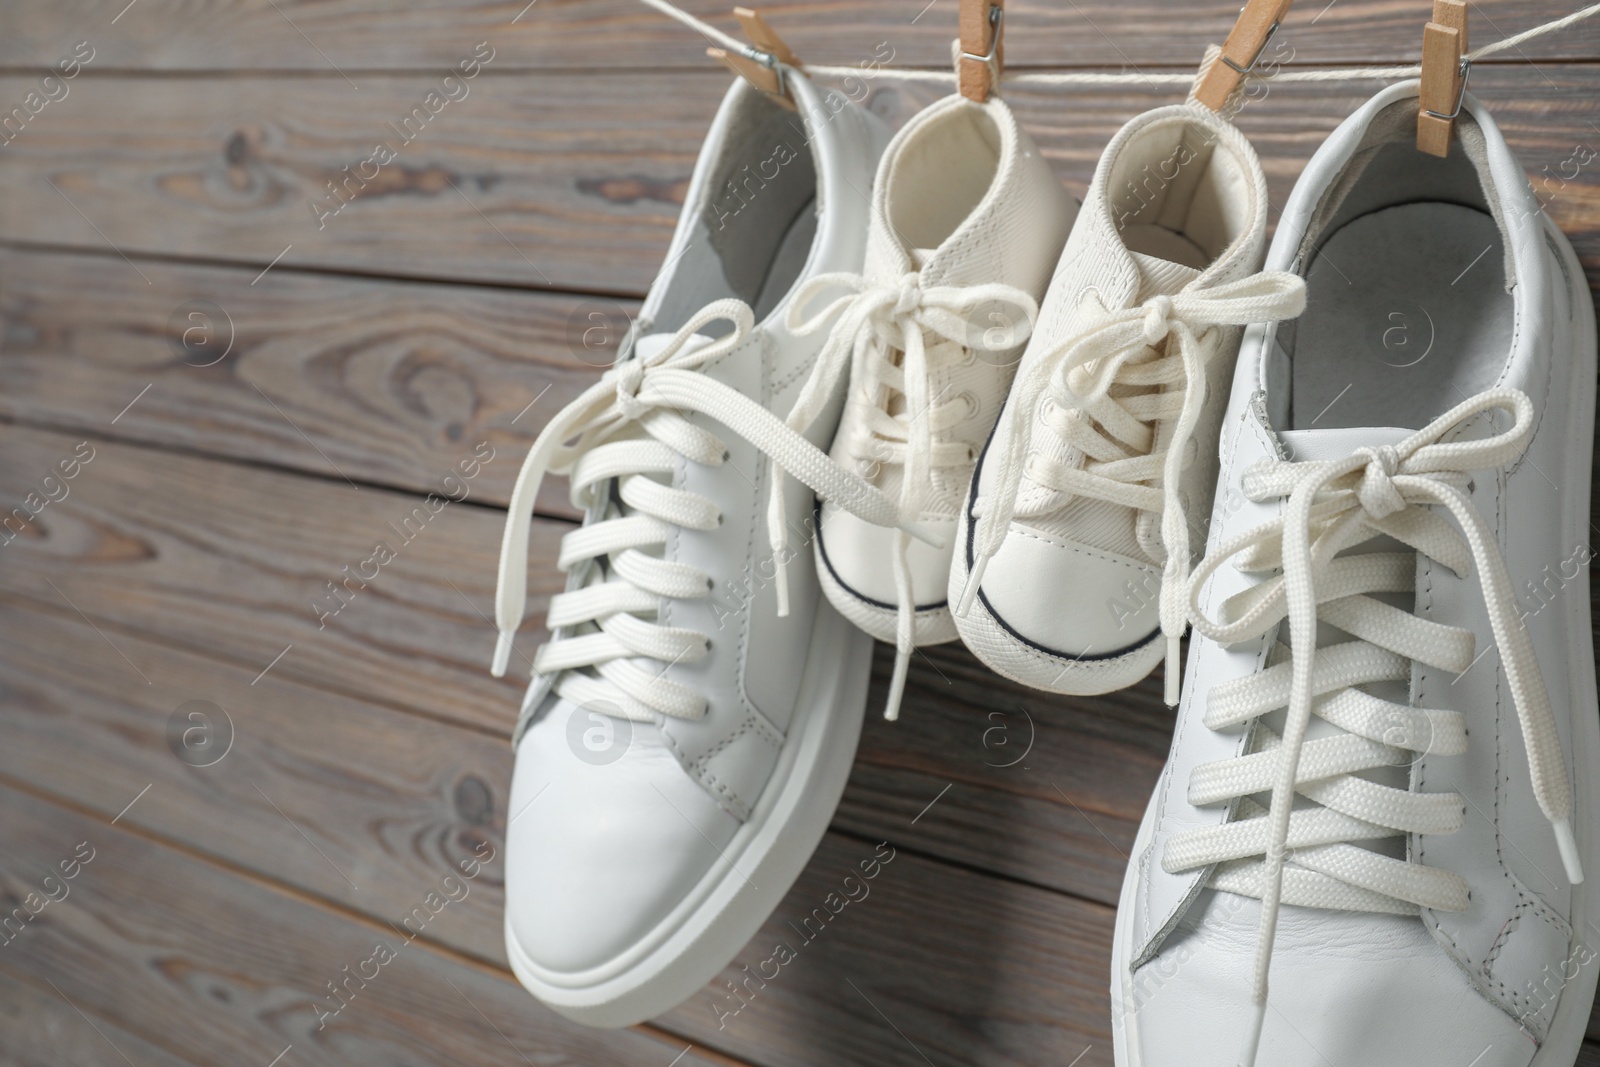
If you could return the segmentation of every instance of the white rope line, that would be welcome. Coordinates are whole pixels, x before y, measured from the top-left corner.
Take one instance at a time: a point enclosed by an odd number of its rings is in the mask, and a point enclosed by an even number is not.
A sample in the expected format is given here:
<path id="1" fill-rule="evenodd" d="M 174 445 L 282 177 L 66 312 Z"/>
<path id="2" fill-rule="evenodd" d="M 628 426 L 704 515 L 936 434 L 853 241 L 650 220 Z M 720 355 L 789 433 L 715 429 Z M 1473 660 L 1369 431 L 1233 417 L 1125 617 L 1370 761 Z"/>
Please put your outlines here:
<path id="1" fill-rule="evenodd" d="M 1187 86 L 1194 82 L 1195 74 L 1183 73 L 1001 72 L 1002 83 L 1017 86 L 1112 86 L 1116 85 Z M 1269 76 L 1251 75 L 1255 79 L 1279 82 L 1326 82 L 1368 78 L 1389 80 L 1420 77 L 1421 67 L 1412 65 L 1280 71 Z M 952 70 L 880 67 L 870 70 L 854 66 L 806 64 L 804 70 L 812 76 L 837 78 L 869 76 L 874 79 L 956 82 Z M 1471 51 L 1467 58 L 1477 61 L 1600 14 L 1600 2 Z M 679 8 L 667 0 L 639 0 L 643 4 L 673 18 L 727 50 L 760 59 L 762 54 L 716 27 Z"/>

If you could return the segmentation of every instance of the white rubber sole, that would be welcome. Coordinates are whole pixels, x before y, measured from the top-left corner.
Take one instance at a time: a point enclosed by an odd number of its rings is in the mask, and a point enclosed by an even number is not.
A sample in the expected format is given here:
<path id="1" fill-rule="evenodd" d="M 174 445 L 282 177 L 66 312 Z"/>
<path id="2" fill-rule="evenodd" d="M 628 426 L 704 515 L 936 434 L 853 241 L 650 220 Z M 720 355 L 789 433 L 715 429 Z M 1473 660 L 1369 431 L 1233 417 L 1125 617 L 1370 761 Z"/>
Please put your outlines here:
<path id="1" fill-rule="evenodd" d="M 1600 782 L 1600 701 L 1597 697 L 1587 572 L 1584 588 L 1564 597 L 1568 620 L 1570 679 L 1575 700 L 1587 696 L 1583 706 L 1573 708 L 1572 744 L 1575 833 L 1584 851 L 1580 855 L 1587 878 L 1572 889 L 1571 924 L 1575 930 L 1587 930 L 1594 903 L 1593 888 L 1600 877 L 1600 812 L 1596 811 L 1596 789 Z M 1575 543 L 1588 543 L 1589 501 L 1593 438 L 1582 429 L 1594 426 L 1597 363 L 1594 307 L 1582 267 L 1565 237 L 1547 217 L 1544 224 L 1566 264 L 1574 345 L 1568 394 L 1570 408 L 1568 470 L 1577 474 L 1574 491 L 1562 494 L 1564 528 L 1574 532 Z M 1135 1041 L 1130 1042 L 1127 1015 L 1116 1006 L 1136 1003 L 1132 977 L 1128 970 L 1129 923 L 1138 886 L 1134 865 L 1150 844 L 1156 814 L 1153 797 L 1141 822 L 1119 898 L 1113 938 L 1111 987 L 1114 1059 L 1118 1067 L 1145 1067 Z M 1530 1061 L 1530 1067 L 1573 1067 L 1593 1010 L 1600 968 L 1584 967 L 1565 984 L 1547 1036 Z"/>
<path id="2" fill-rule="evenodd" d="M 588 1026 L 614 1028 L 632 1025 L 677 1007 L 711 981 L 754 936 L 804 869 L 830 823 L 844 789 L 859 740 L 871 670 L 872 642 L 824 603 L 820 603 L 791 727 L 769 783 L 748 819 L 723 851 L 723 857 L 665 919 L 624 953 L 626 966 L 605 965 L 588 973 L 599 977 L 557 975 L 539 966 L 526 955 L 507 921 L 504 934 L 508 959 L 517 978 L 537 998 L 563 1016 Z"/>

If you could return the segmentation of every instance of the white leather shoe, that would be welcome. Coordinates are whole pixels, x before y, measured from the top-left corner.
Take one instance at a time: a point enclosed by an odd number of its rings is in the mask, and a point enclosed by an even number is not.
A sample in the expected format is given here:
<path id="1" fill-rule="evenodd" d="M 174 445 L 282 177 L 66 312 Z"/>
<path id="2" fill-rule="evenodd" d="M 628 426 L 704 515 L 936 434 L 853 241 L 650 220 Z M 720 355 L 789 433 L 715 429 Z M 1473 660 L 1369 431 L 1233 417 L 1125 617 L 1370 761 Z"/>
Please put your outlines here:
<path id="1" fill-rule="evenodd" d="M 1311 160 L 1284 210 L 1267 264 L 1306 278 L 1309 304 L 1297 322 L 1251 328 L 1243 344 L 1221 439 L 1221 472 L 1208 550 L 1187 591 L 1195 630 L 1171 755 L 1137 837 L 1117 913 L 1112 982 L 1116 1060 L 1124 1067 L 1357 1064 L 1367 1067 L 1569 1067 L 1594 1004 L 1598 925 L 1586 870 L 1596 871 L 1600 745 L 1586 574 L 1596 343 L 1592 300 L 1573 250 L 1534 202 L 1522 169 L 1482 105 L 1467 96 L 1447 160 L 1416 151 L 1417 82 L 1385 89 L 1341 126 Z"/>
<path id="2" fill-rule="evenodd" d="M 948 590 L 961 638 L 980 659 L 1004 676 L 1041 689 L 1070 694 L 1099 694 L 1134 684 L 1176 647 L 1185 624 L 1180 588 L 1190 565 L 1191 528 L 1209 511 L 1216 470 L 1213 448 L 1243 324 L 1297 314 L 1303 288 L 1297 277 L 1259 274 L 1269 205 L 1257 155 L 1237 128 L 1197 103 L 1155 109 L 1132 120 L 1113 138 L 1099 163 L 998 425 L 984 448 L 959 525 Z M 1176 660 L 1169 665 L 1169 683 L 1177 682 Z"/>
<path id="3" fill-rule="evenodd" d="M 913 646 L 956 639 L 946 596 L 954 528 L 978 450 L 1001 409 L 1049 276 L 1076 214 L 1076 206 L 1005 103 L 995 96 L 982 105 L 955 94 L 923 110 L 898 132 L 881 161 L 874 192 L 865 268 L 860 274 L 815 278 L 791 308 L 789 326 L 804 335 L 831 330 L 810 387 L 818 399 L 847 377 L 849 398 L 830 454 L 900 502 L 902 514 L 939 543 L 916 543 L 908 531 L 870 525 L 834 503 L 819 506 L 815 556 L 825 592 L 835 607 L 860 628 L 898 648 L 886 717 L 896 719 Z M 852 295 L 826 305 L 812 298 L 830 286 L 846 286 Z"/>
<path id="4" fill-rule="evenodd" d="M 815 495 L 838 500 L 865 521 L 896 523 L 896 503 L 825 456 L 843 397 L 823 397 L 806 436 L 785 424 L 823 339 L 794 336 L 783 324 L 796 289 L 821 273 L 859 270 L 865 247 L 868 189 L 888 132 L 867 112 L 785 69 L 797 112 L 784 109 L 740 80 L 729 90 L 707 139 L 663 273 L 649 291 L 631 342 L 604 378 L 555 417 L 532 448 L 510 505 L 497 600 L 496 675 L 505 670 L 523 614 L 531 508 L 544 472 L 568 473 L 585 522 L 563 539 L 559 565 L 569 580 L 549 608 L 550 641 L 539 649 L 519 726 L 507 830 L 506 945 L 513 971 L 538 998 L 571 1019 L 599 1026 L 627 1026 L 676 1006 L 710 980 L 753 935 L 796 878 L 829 823 L 854 757 L 868 682 L 872 644 L 825 603 L 800 534 L 766 527 L 771 514 L 807 515 Z"/>

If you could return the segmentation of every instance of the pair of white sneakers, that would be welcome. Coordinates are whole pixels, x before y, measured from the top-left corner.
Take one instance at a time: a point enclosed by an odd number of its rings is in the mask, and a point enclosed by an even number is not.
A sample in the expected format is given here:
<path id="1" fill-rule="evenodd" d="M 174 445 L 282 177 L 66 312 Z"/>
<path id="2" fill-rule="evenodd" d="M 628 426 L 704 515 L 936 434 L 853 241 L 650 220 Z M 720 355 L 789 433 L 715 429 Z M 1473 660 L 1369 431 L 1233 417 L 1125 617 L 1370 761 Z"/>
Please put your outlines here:
<path id="1" fill-rule="evenodd" d="M 1256 154 L 1232 125 L 1194 103 L 1147 112 L 1115 136 L 1078 211 L 1002 101 L 943 100 L 890 138 L 872 116 L 785 67 L 792 111 L 740 82 L 729 91 L 700 159 L 672 248 L 619 363 L 541 433 L 515 490 L 500 569 L 498 673 L 522 618 L 531 504 L 545 470 L 567 472 L 586 522 L 562 541 L 567 591 L 554 598 L 520 723 L 507 837 L 507 954 L 524 985 L 559 1012 L 592 1025 L 623 1026 L 676 1006 L 724 967 L 782 898 L 826 829 L 850 770 L 865 702 L 872 634 L 897 643 L 893 711 L 914 645 L 959 637 L 1001 673 L 1061 693 L 1102 692 L 1136 682 L 1165 657 L 1173 698 L 1180 633 L 1195 622 L 1172 756 L 1141 828 L 1119 910 L 1112 988 L 1117 1055 L 1122 1064 L 1293 1062 L 1570 1064 L 1594 989 L 1580 868 L 1597 846 L 1588 781 L 1600 756 L 1584 576 L 1565 574 L 1585 538 L 1595 362 L 1593 312 L 1571 249 L 1543 217 L 1489 116 L 1468 96 L 1450 158 L 1421 157 L 1407 138 L 1417 113 L 1415 82 L 1387 89 L 1342 127 L 1306 168 L 1262 272 L 1269 202 Z M 1550 564 L 1564 583 L 1537 612 L 1515 599 Z"/>

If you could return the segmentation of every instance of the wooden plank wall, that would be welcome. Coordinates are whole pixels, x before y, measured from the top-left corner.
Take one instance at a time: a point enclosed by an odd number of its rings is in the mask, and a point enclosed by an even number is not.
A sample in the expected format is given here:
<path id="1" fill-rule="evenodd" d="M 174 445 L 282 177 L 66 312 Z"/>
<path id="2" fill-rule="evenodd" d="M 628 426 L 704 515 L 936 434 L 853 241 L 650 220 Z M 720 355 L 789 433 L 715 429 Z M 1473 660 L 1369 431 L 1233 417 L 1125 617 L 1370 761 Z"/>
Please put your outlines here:
<path id="1" fill-rule="evenodd" d="M 494 561 L 513 472 L 541 423 L 596 376 L 608 355 L 577 340 L 594 312 L 618 321 L 635 307 L 661 260 L 701 137 L 728 80 L 683 28 L 624 0 L 459 1 L 400 6 L 348 0 L 11 0 L 0 44 L 0 114 L 22 101 L 61 60 L 77 73 L 0 148 L 0 503 L 15 507 L 66 459 L 78 472 L 0 556 L 0 902 L 12 909 L 82 843 L 93 853 L 66 896 L 0 947 L 0 1064 L 311 1064 L 997 1064 L 1109 1064 L 1107 965 L 1113 905 L 1132 835 L 1171 734 L 1154 682 L 1099 700 L 1054 699 L 1001 682 L 956 647 L 916 657 L 902 723 L 871 722 L 835 826 L 785 904 L 726 975 L 755 962 L 859 860 L 887 840 L 897 853 L 872 893 L 733 1018 L 717 982 L 659 1021 L 617 1033 L 567 1025 L 521 993 L 506 969 L 499 931 L 510 725 L 522 682 L 487 677 Z M 1480 64 L 1472 75 L 1594 279 L 1600 278 L 1600 19 Z M 1031 70 L 1182 71 L 1227 30 L 1238 2 L 1008 4 L 1008 59 Z M 850 64 L 888 41 L 898 66 L 947 63 L 954 3 L 796 1 L 765 10 L 803 57 Z M 1361 65 L 1416 61 L 1423 4 L 1343 0 L 1294 11 L 1277 54 L 1298 64 Z M 1080 194 L 1107 138 L 1131 115 L 1179 94 L 1139 86 L 1007 93 L 1067 185 Z M 1359 79 L 1315 86 L 1276 84 L 1239 119 L 1262 153 L 1277 205 L 1325 134 L 1381 84 Z M 331 216 L 326 191 L 462 60 L 478 54 L 483 69 L 358 197 Z M 337 616 L 312 605 L 474 456 L 478 473 Z M 557 484 L 539 499 L 530 615 L 540 617 L 571 510 Z M 199 700 L 232 746 L 209 767 L 180 761 L 168 744 L 172 716 Z M 1488 0 L 1473 6 L 1475 44 L 1518 32 L 1565 12 L 1559 3 Z M 491 855 L 482 873 L 412 939 L 395 926 L 464 858 Z M 896 123 L 944 92 L 938 84 L 874 81 L 869 106 Z M 334 1015 L 327 989 L 383 941 L 398 958 Z M 888 658 L 880 648 L 871 702 L 882 702 Z M 685 5 L 732 28 L 718 7 Z"/>

